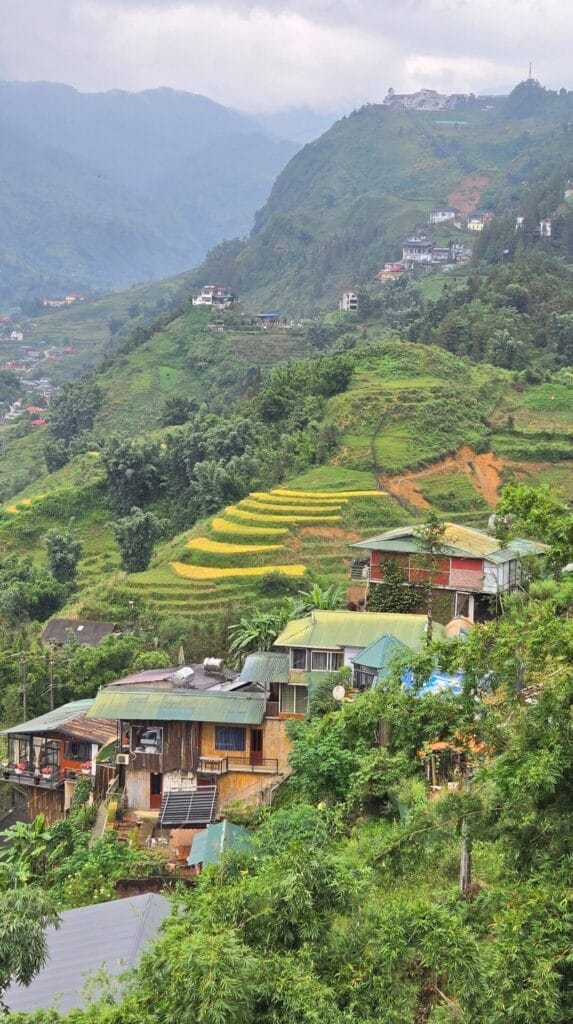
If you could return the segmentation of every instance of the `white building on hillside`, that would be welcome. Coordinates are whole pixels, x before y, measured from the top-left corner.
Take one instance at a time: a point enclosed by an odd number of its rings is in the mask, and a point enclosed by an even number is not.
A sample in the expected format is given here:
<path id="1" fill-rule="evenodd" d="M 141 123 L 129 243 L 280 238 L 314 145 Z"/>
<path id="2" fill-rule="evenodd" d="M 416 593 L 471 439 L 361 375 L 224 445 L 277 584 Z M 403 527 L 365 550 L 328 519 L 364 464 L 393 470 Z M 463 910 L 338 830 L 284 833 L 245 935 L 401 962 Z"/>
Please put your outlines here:
<path id="1" fill-rule="evenodd" d="M 339 301 L 339 307 L 340 311 L 349 312 L 357 312 L 358 308 L 358 295 L 353 291 L 345 291 Z"/>

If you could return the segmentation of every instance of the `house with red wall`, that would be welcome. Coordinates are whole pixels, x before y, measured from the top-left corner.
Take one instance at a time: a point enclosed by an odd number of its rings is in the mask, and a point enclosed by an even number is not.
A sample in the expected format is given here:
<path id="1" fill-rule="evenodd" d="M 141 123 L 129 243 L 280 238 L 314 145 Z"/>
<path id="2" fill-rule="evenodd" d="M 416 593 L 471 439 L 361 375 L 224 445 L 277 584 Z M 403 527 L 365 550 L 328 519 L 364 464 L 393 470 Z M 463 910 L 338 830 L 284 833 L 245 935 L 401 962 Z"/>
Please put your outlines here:
<path id="1" fill-rule="evenodd" d="M 443 595 L 440 613 L 443 617 L 466 616 L 473 620 L 479 620 L 488 616 L 501 597 L 521 586 L 524 579 L 523 558 L 528 555 L 540 556 L 547 550 L 545 545 L 523 539 L 513 539 L 504 546 L 498 539 L 474 528 L 445 522 L 441 549 L 435 560 L 433 571 L 433 587 Z M 369 552 L 367 578 L 369 587 L 384 584 L 386 565 L 391 561 L 400 568 L 405 586 L 419 587 L 428 583 L 431 571 L 423 565 L 422 547 L 415 524 L 389 531 L 354 544 L 354 548 Z"/>

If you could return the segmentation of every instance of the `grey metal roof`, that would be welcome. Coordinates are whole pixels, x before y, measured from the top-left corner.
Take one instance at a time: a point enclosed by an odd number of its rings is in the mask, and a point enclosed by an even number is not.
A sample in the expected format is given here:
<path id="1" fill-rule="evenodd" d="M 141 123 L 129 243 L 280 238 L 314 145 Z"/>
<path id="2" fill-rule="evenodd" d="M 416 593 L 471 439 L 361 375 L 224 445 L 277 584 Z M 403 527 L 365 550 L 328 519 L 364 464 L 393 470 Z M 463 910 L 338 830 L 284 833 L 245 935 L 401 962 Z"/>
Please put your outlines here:
<path id="1" fill-rule="evenodd" d="M 51 927 L 47 930 L 48 960 L 44 967 L 27 988 L 14 983 L 9 987 L 4 997 L 10 1010 L 20 1012 L 56 1008 L 64 1013 L 74 1008 L 85 1008 L 88 1002 L 90 979 L 103 968 L 107 974 L 116 977 L 137 964 L 146 946 L 156 935 L 162 922 L 170 912 L 170 902 L 160 894 L 145 894 L 108 902 L 62 912 L 59 929 Z M 96 984 L 95 995 L 102 987 Z"/>
<path id="2" fill-rule="evenodd" d="M 114 623 L 83 619 L 72 619 L 56 618 L 47 624 L 41 636 L 42 642 L 64 645 L 72 640 L 77 643 L 86 645 L 95 646 L 115 631 L 116 627 Z"/>
<path id="3" fill-rule="evenodd" d="M 214 688 L 220 689 L 225 688 L 227 683 L 232 683 L 239 673 L 223 666 L 221 673 L 214 673 L 206 670 L 203 663 L 187 666 L 177 666 L 160 669 L 143 670 L 110 682 L 107 686 L 120 687 L 138 685 L 158 689 L 181 689 L 181 685 L 177 686 L 173 679 L 179 672 L 192 670 L 189 680 L 189 689 L 204 690 Z"/>
<path id="4" fill-rule="evenodd" d="M 86 715 L 93 703 L 93 698 L 70 702 L 64 705 L 36 718 L 4 730 L 2 734 L 9 735 L 27 734 L 59 731 L 72 720 Z"/>
<path id="5" fill-rule="evenodd" d="M 273 683 L 289 683 L 289 658 L 288 654 L 276 652 L 257 652 L 247 656 L 246 660 L 239 677 L 240 684 L 255 683 L 267 686 Z"/>

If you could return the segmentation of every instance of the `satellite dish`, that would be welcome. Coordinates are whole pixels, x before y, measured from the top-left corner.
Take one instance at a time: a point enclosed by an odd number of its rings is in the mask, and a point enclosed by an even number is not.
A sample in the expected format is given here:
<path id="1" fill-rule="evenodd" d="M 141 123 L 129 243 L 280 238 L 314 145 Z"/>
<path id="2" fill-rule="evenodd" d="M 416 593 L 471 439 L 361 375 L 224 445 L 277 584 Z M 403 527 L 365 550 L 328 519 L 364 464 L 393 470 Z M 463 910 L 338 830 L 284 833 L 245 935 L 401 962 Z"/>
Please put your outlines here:
<path id="1" fill-rule="evenodd" d="M 336 685 L 332 691 L 332 695 L 335 700 L 342 701 L 346 694 L 345 688 L 341 685 Z"/>

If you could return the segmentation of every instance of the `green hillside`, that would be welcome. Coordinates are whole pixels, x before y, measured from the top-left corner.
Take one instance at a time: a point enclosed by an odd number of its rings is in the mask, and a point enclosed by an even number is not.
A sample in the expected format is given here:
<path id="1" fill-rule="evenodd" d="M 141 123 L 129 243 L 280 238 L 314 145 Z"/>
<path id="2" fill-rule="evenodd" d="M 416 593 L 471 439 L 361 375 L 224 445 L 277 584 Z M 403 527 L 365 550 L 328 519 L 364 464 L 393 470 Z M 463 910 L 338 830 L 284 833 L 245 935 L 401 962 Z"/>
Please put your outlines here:
<path id="1" fill-rule="evenodd" d="M 370 284 L 382 263 L 400 256 L 400 241 L 415 229 L 425 226 L 434 205 L 447 202 L 467 212 L 479 205 L 504 206 L 510 196 L 519 193 L 524 178 L 535 177 L 548 160 L 554 166 L 570 157 L 571 145 L 562 124 L 572 118 L 573 96 L 547 93 L 535 83 L 523 83 L 508 97 L 486 104 L 477 98 L 453 112 L 417 112 L 370 104 L 338 122 L 320 138 L 300 151 L 280 174 L 247 242 L 234 254 L 224 245 L 211 253 L 200 272 L 224 279 L 252 305 L 278 307 L 289 313 L 333 307 L 342 288 Z"/>
<path id="2" fill-rule="evenodd" d="M 277 602 L 271 579 L 277 574 L 295 589 L 309 576 L 347 586 L 352 540 L 420 518 L 430 505 L 447 517 L 483 526 L 503 483 L 512 478 L 530 483 L 551 483 L 565 496 L 573 496 L 573 467 L 570 424 L 573 411 L 571 375 L 562 370 L 541 383 L 526 385 L 514 372 L 470 362 L 435 347 L 373 338 L 355 350 L 349 385 L 322 405 L 321 422 L 315 429 L 336 434 L 335 448 L 322 464 L 275 478 L 277 485 L 260 489 L 223 507 L 158 545 L 148 570 L 132 574 L 122 573 L 110 523 L 115 517 L 105 483 L 105 470 L 98 450 L 74 457 L 63 469 L 35 480 L 23 493 L 6 503 L 0 526 L 1 554 L 31 555 L 38 565 L 45 559 L 44 540 L 47 530 L 72 528 L 84 547 L 72 611 L 105 616 L 125 616 L 131 600 L 145 619 L 160 624 L 164 616 L 187 621 L 236 615 L 255 604 L 262 609 Z M 141 368 L 130 377 L 103 377 L 107 390 L 99 421 L 101 427 L 123 425 L 152 443 L 166 474 L 178 439 L 186 437 L 187 426 L 149 431 L 156 424 L 160 392 L 155 383 L 149 395 L 144 390 L 155 352 L 157 374 L 183 326 L 192 322 L 200 340 L 203 314 L 195 312 L 159 337 L 135 350 L 124 370 Z M 221 345 L 220 359 L 207 364 L 217 402 L 239 400 L 237 362 L 231 380 L 225 379 L 221 369 L 237 339 Z M 198 395 L 188 368 L 170 365 L 181 386 L 188 380 L 187 393 Z M 148 506 L 173 517 L 176 509 L 160 495 Z M 264 333 L 264 354 L 271 357 L 273 337 Z M 184 504 L 186 485 L 182 474 L 178 499 Z M 220 375 L 219 392 L 212 382 Z"/>

